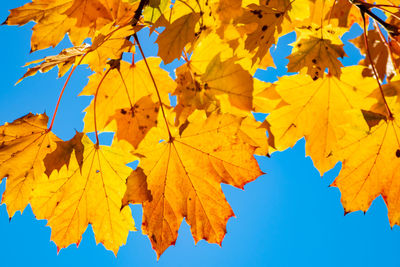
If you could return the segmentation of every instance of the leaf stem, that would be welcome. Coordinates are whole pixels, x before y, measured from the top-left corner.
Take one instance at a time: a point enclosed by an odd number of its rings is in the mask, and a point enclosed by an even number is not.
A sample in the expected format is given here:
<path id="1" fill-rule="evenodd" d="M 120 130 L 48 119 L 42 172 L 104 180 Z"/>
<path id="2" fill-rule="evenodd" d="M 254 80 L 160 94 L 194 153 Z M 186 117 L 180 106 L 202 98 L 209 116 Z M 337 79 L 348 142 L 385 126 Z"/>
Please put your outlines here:
<path id="1" fill-rule="evenodd" d="M 371 65 L 375 78 L 376 82 L 377 81 L 379 88 L 385 107 L 388 114 L 388 118 L 389 120 L 393 120 L 393 114 L 390 109 L 386 100 L 381 83 L 376 70 L 374 62 L 373 62 L 369 47 L 368 38 L 366 26 L 366 22 L 365 15 L 362 11 L 361 13 L 363 20 L 363 28 L 364 42 L 366 49 L 367 55 Z"/>
<path id="2" fill-rule="evenodd" d="M 184 55 L 183 58 L 188 64 L 189 61 L 187 53 L 185 48 L 184 47 L 183 51 Z"/>
<path id="3" fill-rule="evenodd" d="M 79 66 L 87 54 L 86 52 L 81 58 L 78 63 L 78 64 L 73 67 L 66 80 L 60 93 L 52 118 L 52 120 L 49 127 L 47 131 L 51 131 L 56 117 L 61 100 L 67 85 L 68 85 L 69 81 L 77 66 Z"/>
<path id="4" fill-rule="evenodd" d="M 96 107 L 98 95 L 99 90 L 101 85 L 108 74 L 112 68 L 113 67 L 110 67 L 103 76 L 98 85 L 96 89 L 96 91 L 94 97 L 94 124 L 96 140 L 96 145 L 98 148 L 99 144 L 99 140 L 97 126 L 97 120 Z"/>
<path id="5" fill-rule="evenodd" d="M 142 56 L 148 71 L 151 78 L 157 94 L 157 96 L 159 100 L 162 113 L 164 119 L 168 132 L 170 140 L 174 139 L 173 138 L 171 132 L 169 128 L 168 122 L 164 109 L 162 100 L 156 83 L 153 75 L 149 66 L 138 38 L 137 34 L 135 33 L 133 36 L 139 48 L 140 52 Z"/>

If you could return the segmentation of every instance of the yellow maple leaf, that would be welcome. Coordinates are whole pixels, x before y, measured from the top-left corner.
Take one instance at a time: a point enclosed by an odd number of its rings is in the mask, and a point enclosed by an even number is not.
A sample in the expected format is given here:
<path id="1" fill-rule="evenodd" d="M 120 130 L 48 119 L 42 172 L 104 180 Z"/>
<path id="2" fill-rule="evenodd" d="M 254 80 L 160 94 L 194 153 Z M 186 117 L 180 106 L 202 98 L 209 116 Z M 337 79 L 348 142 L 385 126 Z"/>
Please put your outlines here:
<path id="1" fill-rule="evenodd" d="M 220 244 L 226 232 L 225 227 L 228 219 L 233 216 L 233 212 L 226 200 L 221 189 L 220 183 L 226 183 L 241 188 L 247 183 L 255 179 L 262 174 L 253 155 L 255 148 L 236 136 L 237 131 L 242 119 L 231 115 L 224 115 L 212 114 L 207 119 L 200 113 L 195 113 L 186 128 L 176 128 L 169 124 L 170 136 L 163 123 L 159 123 L 159 128 L 153 128 L 140 145 L 137 152 L 146 156 L 141 159 L 139 164 L 147 176 L 147 183 L 152 195 L 152 201 L 143 203 L 143 232 L 148 235 L 157 254 L 161 255 L 176 240 L 179 227 L 184 217 L 191 227 L 192 234 L 196 243 L 201 239 Z"/>
<path id="2" fill-rule="evenodd" d="M 205 89 L 204 84 L 200 79 L 201 76 L 195 72 L 191 71 L 191 65 L 186 64 L 181 66 L 176 69 L 176 77 L 177 87 L 173 93 L 173 95 L 177 95 L 177 105 L 173 108 L 177 115 L 177 124 L 182 123 L 197 109 L 204 110 L 209 113 L 218 109 L 220 104 L 218 100 L 210 91 Z"/>
<path id="3" fill-rule="evenodd" d="M 247 5 L 246 10 L 237 20 L 238 25 L 242 24 L 241 29 L 247 35 L 245 38 L 245 47 L 248 51 L 253 52 L 252 60 L 253 64 L 258 63 L 263 66 L 267 66 L 271 63 L 268 52 L 271 46 L 276 43 L 278 36 L 288 33 L 293 30 L 295 21 L 298 19 L 304 19 L 309 14 L 308 1 L 309 0 L 286 1 L 273 0 L 275 1 L 260 1 L 256 4 L 254 3 Z"/>
<path id="4" fill-rule="evenodd" d="M 88 225 L 92 225 L 96 241 L 103 243 L 106 248 L 112 250 L 116 255 L 120 246 L 126 242 L 129 231 L 135 230 L 131 211 L 128 206 L 121 209 L 123 196 L 126 190 L 126 180 L 132 170 L 125 165 L 134 160 L 133 156 L 114 144 L 110 147 L 96 145 L 91 142 L 88 137 L 83 136 L 82 141 L 84 148 L 82 164 L 78 163 L 76 156 L 72 154 L 68 169 L 65 164 L 59 171 L 55 171 L 49 176 L 43 175 L 35 186 L 31 202 L 32 209 L 38 219 L 48 219 L 48 224 L 52 229 L 51 238 L 56 244 L 59 249 L 64 248 L 74 243 L 79 244 L 81 237 Z"/>
<path id="5" fill-rule="evenodd" d="M 10 15 L 4 23 L 8 25 L 23 25 L 33 20 L 37 23 L 33 28 L 33 34 L 31 40 L 31 52 L 51 46 L 55 47 L 64 37 L 66 33 L 69 33 L 69 38 L 74 45 L 80 45 L 87 38 L 93 37 L 95 32 L 110 22 L 114 22 L 119 25 L 126 25 L 137 8 L 138 3 L 128 4 L 130 3 L 123 3 L 119 0 L 93 0 L 89 1 L 85 0 L 36 0 L 23 6 L 12 10 Z"/>
<path id="6" fill-rule="evenodd" d="M 283 150 L 294 145 L 298 140 L 304 136 L 306 140 L 306 153 L 311 156 L 317 169 L 322 174 L 333 167 L 339 159 L 332 155 L 332 151 L 336 148 L 339 140 L 344 136 L 345 131 L 339 126 L 346 123 L 350 120 L 344 115 L 346 111 L 356 108 L 368 108 L 375 100 L 365 98 L 376 88 L 376 81 L 373 79 L 365 79 L 361 78 L 362 67 L 356 66 L 343 68 L 340 80 L 336 77 L 327 75 L 322 79 L 314 81 L 307 75 L 301 74 L 280 79 L 275 88 L 277 92 L 287 104 L 271 112 L 267 119 L 271 126 L 271 131 L 275 140 L 275 148 L 279 150 Z"/>
<path id="7" fill-rule="evenodd" d="M 112 69 L 104 79 L 99 90 L 98 95 L 97 109 L 103 111 L 97 115 L 97 128 L 101 131 L 115 130 L 115 127 L 105 128 L 110 121 L 109 118 L 114 115 L 117 110 L 124 109 L 128 107 L 133 108 L 133 104 L 143 97 L 151 95 L 152 101 L 157 104 L 158 100 L 155 89 L 147 68 L 143 60 L 141 60 L 133 65 L 121 60 L 119 69 Z M 169 103 L 168 93 L 172 91 L 175 87 L 175 83 L 166 71 L 160 68 L 161 59 L 157 58 L 147 58 L 151 70 L 157 85 L 161 92 L 163 103 Z M 105 73 L 104 72 L 91 75 L 89 82 L 80 95 L 94 95 Z M 84 120 L 85 123 L 84 132 L 94 132 L 94 112 L 93 101 L 85 110 L 86 114 Z"/>
<path id="8" fill-rule="evenodd" d="M 84 64 L 87 63 L 92 70 L 99 73 L 103 71 L 106 64 L 109 59 L 117 59 L 121 58 L 123 52 L 134 52 L 133 44 L 128 40 L 130 36 L 135 33 L 135 29 L 129 25 L 124 27 L 115 27 L 112 22 L 101 28 L 97 33 L 93 39 L 92 44 L 88 49 L 88 53 L 85 57 L 82 63 Z"/>
<path id="9" fill-rule="evenodd" d="M 31 40 L 31 52 L 51 46 L 55 47 L 63 38 L 66 32 L 74 25 L 75 21 L 63 13 L 71 7 L 72 1 L 70 0 L 36 0 L 23 6 L 13 9 L 5 22 L 8 25 L 24 25 L 30 21 L 34 21 L 38 23 L 33 28 L 33 34 Z M 81 43 L 75 43 L 78 45 Z"/>
<path id="10" fill-rule="evenodd" d="M 182 66 L 176 69 L 177 83 L 177 87 L 173 94 L 178 96 L 178 102 L 175 108 L 179 122 L 183 122 L 196 109 L 204 110 L 209 113 L 222 108 L 223 112 L 236 114 L 242 111 L 252 110 L 253 80 L 252 75 L 254 70 L 249 71 L 247 67 L 252 63 L 248 60 L 232 57 L 233 50 L 214 33 L 210 33 L 196 43 L 194 51 L 189 61 Z"/>
<path id="11" fill-rule="evenodd" d="M 172 23 L 166 26 L 165 30 L 161 33 L 157 39 L 157 43 L 159 47 L 158 51 L 158 55 L 162 58 L 165 64 L 171 63 L 174 59 L 179 59 L 185 46 L 195 40 L 195 27 L 201 16 L 197 13 L 190 13 L 183 16 Z"/>
<path id="12" fill-rule="evenodd" d="M 381 195 L 385 201 L 388 208 L 388 214 L 391 227 L 395 224 L 400 224 L 400 204 L 399 200 L 400 186 L 398 176 L 400 165 L 400 145 L 399 140 L 400 132 L 399 121 L 397 118 L 398 113 L 394 114 L 395 119 L 384 120 L 380 120 L 379 124 L 371 128 L 364 120 L 362 113 L 358 111 L 354 117 L 353 122 L 344 128 L 348 133 L 341 147 L 335 153 L 342 154 L 344 158 L 341 171 L 331 186 L 337 186 L 341 192 L 341 200 L 346 213 L 359 210 L 366 212 L 375 198 Z"/>
<path id="13" fill-rule="evenodd" d="M 247 110 L 248 111 L 252 109 L 253 79 L 252 75 L 238 64 L 235 63 L 235 59 L 233 58 L 226 61 L 222 62 L 218 54 L 208 65 L 206 70 L 201 79 L 204 84 L 204 90 L 210 90 L 214 95 L 227 94 L 231 105 L 243 110 Z"/>
<path id="14" fill-rule="evenodd" d="M 46 114 L 34 115 L 30 113 L 10 123 L 0 126 L 0 179 L 7 177 L 6 189 L 3 195 L 2 203 L 6 204 L 10 218 L 14 215 L 16 211 L 23 211 L 31 199 L 31 193 L 38 179 L 43 175 L 45 168 L 43 161 L 46 155 L 56 149 L 56 143 L 59 139 L 51 132 L 47 131 L 47 126 L 48 118 Z"/>
<path id="15" fill-rule="evenodd" d="M 137 101 L 132 107 L 127 107 L 116 111 L 115 114 L 110 117 L 108 123 L 113 120 L 115 120 L 117 124 L 116 137 L 120 140 L 126 140 L 136 148 L 147 133 L 151 128 L 156 126 L 158 122 L 157 119 L 158 118 L 159 104 L 153 102 L 150 96 L 144 96 Z"/>
<path id="16" fill-rule="evenodd" d="M 315 25 L 311 26 L 298 28 L 297 31 L 301 35 L 294 44 L 294 48 L 291 55 L 287 57 L 289 59 L 288 68 L 288 72 L 296 72 L 306 67 L 307 67 L 307 74 L 311 76 L 315 80 L 323 76 L 327 67 L 330 74 L 339 77 L 341 73 L 342 64 L 338 59 L 339 57 L 343 58 L 345 54 L 342 43 L 338 35 L 340 33 L 339 29 L 335 29 L 331 27 L 326 27 L 322 28 L 318 26 Z"/>
<path id="17" fill-rule="evenodd" d="M 262 60 L 268 52 L 271 45 L 276 43 L 277 36 L 282 30 L 281 26 L 284 18 L 284 12 L 280 11 L 268 6 L 252 4 L 246 7 L 248 8 L 241 18 L 239 18 L 240 23 L 244 24 L 246 28 L 247 33 L 247 37 L 245 43 L 245 48 L 250 51 L 257 51 L 253 59 L 253 64 L 258 60 L 256 59 Z"/>

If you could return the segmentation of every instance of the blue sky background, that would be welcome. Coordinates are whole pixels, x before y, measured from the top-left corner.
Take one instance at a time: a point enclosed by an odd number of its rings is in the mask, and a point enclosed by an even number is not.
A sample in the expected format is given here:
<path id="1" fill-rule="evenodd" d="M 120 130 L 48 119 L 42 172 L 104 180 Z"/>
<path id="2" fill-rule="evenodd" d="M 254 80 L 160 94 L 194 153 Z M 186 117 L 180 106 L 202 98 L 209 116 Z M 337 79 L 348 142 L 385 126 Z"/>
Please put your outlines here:
<path id="1" fill-rule="evenodd" d="M 339 189 L 328 187 L 340 171 L 340 163 L 321 178 L 309 157 L 305 157 L 304 140 L 300 140 L 293 149 L 273 154 L 271 158 L 257 157 L 261 169 L 268 174 L 245 186 L 245 191 L 225 185 L 221 186 L 237 217 L 229 220 L 227 227 L 228 232 L 221 246 L 201 241 L 195 246 L 186 222 L 182 224 L 175 247 L 171 247 L 163 254 L 158 262 L 149 240 L 140 230 L 130 233 L 127 244 L 121 248 L 117 257 L 101 245 L 96 245 L 89 226 L 78 249 L 74 244 L 58 254 L 56 246 L 50 239 L 50 228 L 45 226 L 47 222 L 36 220 L 29 207 L 21 214 L 17 213 L 10 222 L 4 205 L 0 205 L 0 266 L 207 266 L 399 266 L 400 236 L 399 227 L 390 228 L 387 216 L 387 210 L 381 197 L 375 200 L 367 213 L 355 212 L 344 216 Z M 51 116 L 65 77 L 57 80 L 56 70 L 29 78 L 16 86 L 13 85 L 23 74 L 25 70 L 22 66 L 29 61 L 57 53 L 69 43 L 66 39 L 58 48 L 29 54 L 32 23 L 22 27 L 0 26 L 0 47 L 2 63 L 0 67 L 0 125 L 12 121 L 30 112 L 39 113 L 45 111 Z M 90 98 L 77 96 L 87 82 L 88 71 L 84 66 L 78 68 L 73 76 L 61 103 L 54 127 L 54 132 L 65 140 L 72 137 L 76 130 L 83 130 L 83 109 L 89 104 Z M 258 70 L 257 77 L 272 82 L 285 73 L 286 57 L 291 50 L 286 44 L 295 40 L 293 34 L 283 38 L 274 53 L 278 69 Z M 8 15 L 8 10 L 21 5 L 28 1 L 3 1 L 0 10 L 0 20 L 5 20 Z M 359 53 L 351 46 L 345 46 L 346 52 L 356 58 L 343 60 L 345 64 L 355 64 L 359 58 Z M 134 206 L 132 210 L 136 225 L 140 228 L 142 215 L 140 206 Z M 154 46 L 144 41 L 146 37 L 142 35 L 146 55 L 155 55 Z M 0 195 L 5 190 L 5 181 L 0 186 Z M 356 27 L 352 32 L 356 35 L 362 31 Z M 348 40 L 351 35 L 346 34 L 343 39 Z"/>

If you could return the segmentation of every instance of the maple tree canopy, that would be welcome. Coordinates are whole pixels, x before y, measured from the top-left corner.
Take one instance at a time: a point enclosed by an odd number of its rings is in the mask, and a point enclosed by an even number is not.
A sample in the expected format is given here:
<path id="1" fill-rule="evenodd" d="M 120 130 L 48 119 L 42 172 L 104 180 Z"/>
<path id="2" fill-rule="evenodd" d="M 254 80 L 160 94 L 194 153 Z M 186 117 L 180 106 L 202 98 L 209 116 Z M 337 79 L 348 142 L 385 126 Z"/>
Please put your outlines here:
<path id="1" fill-rule="evenodd" d="M 272 0 L 34 0 L 12 10 L 4 25 L 23 25 L 34 20 L 31 52 L 55 46 L 67 35 L 73 45 L 60 53 L 27 64 L 28 69 L 19 82 L 39 72 L 46 72 L 57 66 L 59 76 L 69 75 L 62 89 L 50 122 L 46 114 L 28 114 L 0 127 L 0 179 L 7 179 L 3 199 L 10 217 L 30 204 L 37 219 L 46 219 L 52 230 L 51 238 L 60 249 L 79 242 L 88 225 L 92 225 L 96 240 L 115 253 L 135 228 L 129 204 L 141 204 L 143 208 L 143 233 L 148 236 L 158 257 L 176 241 L 180 225 L 184 218 L 189 225 L 195 242 L 203 239 L 220 245 L 225 235 L 227 222 L 234 214 L 221 189 L 221 182 L 240 188 L 262 175 L 253 154 L 265 156 L 292 147 L 301 137 L 306 139 L 306 151 L 322 175 L 339 161 L 343 163 L 341 172 L 332 185 L 340 189 L 345 211 L 367 210 L 375 198 L 381 195 L 387 205 L 390 225 L 400 224 L 400 79 L 400 9 L 398 1 L 387 0 Z M 85 111 L 84 129 L 68 141 L 61 140 L 52 131 L 60 100 L 77 65 L 86 65 L 94 72 L 80 95 L 95 96 Z M 295 31 L 296 37 L 287 67 L 294 75 L 283 77 L 273 84 L 254 79 L 255 70 L 275 66 L 270 52 L 280 37 Z M 356 22 L 365 32 L 351 41 L 365 57 L 357 66 L 343 66 L 341 59 L 346 56 L 341 37 Z M 158 57 L 145 57 L 137 33 L 146 28 L 157 37 Z M 115 132 L 111 147 L 99 143 L 98 132 Z M 183 63 L 175 69 L 175 80 L 160 66 L 180 59 Z M 255 121 L 252 111 L 269 114 L 263 122 Z M 135 171 L 125 164 L 139 160 Z M 92 142 L 85 134 L 95 132 L 96 142 Z M 177 105 L 171 105 L 169 95 L 177 96 Z M 134 58 L 138 53 L 144 59 L 135 62 Z M 129 63 L 122 57 L 131 54 Z M 385 16 L 374 14 L 379 9 Z"/>

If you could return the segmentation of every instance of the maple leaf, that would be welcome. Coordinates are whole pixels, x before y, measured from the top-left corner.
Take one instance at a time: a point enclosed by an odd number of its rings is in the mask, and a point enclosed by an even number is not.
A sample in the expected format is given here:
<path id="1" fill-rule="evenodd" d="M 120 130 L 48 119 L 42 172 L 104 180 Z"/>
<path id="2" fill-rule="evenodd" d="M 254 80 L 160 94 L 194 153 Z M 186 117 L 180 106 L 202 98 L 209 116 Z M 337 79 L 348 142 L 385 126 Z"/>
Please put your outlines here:
<path id="1" fill-rule="evenodd" d="M 97 95 L 98 101 L 97 109 L 103 111 L 97 115 L 97 126 L 100 131 L 114 130 L 113 126 L 109 130 L 106 127 L 110 121 L 110 117 L 114 115 L 116 111 L 127 108 L 132 110 L 134 102 L 135 103 L 144 96 L 152 95 L 151 96 L 154 103 L 158 102 L 153 83 L 146 66 L 143 60 L 132 65 L 121 60 L 119 69 L 112 69 L 104 79 Z M 148 58 L 147 60 L 154 76 L 156 82 L 163 93 L 162 96 L 163 103 L 168 103 L 169 99 L 167 93 L 172 91 L 176 85 L 167 72 L 159 67 L 161 60 L 158 58 Z M 106 72 L 93 74 L 90 78 L 89 82 L 80 95 L 94 95 Z M 84 132 L 94 132 L 94 103 L 93 102 L 86 108 L 85 125 Z"/>
<path id="2" fill-rule="evenodd" d="M 48 219 L 48 224 L 52 229 L 51 239 L 56 243 L 58 248 L 64 248 L 73 243 L 79 244 L 82 235 L 90 222 L 93 228 L 97 242 L 103 243 L 106 248 L 112 250 L 116 255 L 120 246 L 126 242 L 129 231 L 134 230 L 134 224 L 129 206 L 121 209 L 122 199 L 126 190 L 126 180 L 132 170 L 125 165 L 136 158 L 124 151 L 118 146 L 114 144 L 110 147 L 94 145 L 87 136 L 78 135 L 84 147 L 82 162 L 78 162 L 77 157 L 81 152 L 77 151 L 71 157 L 68 168 L 65 164 L 59 171 L 54 171 L 49 177 L 45 175 L 41 176 L 40 181 L 36 184 L 31 202 L 32 209 L 38 219 Z"/>
<path id="3" fill-rule="evenodd" d="M 41 62 L 39 65 L 29 68 L 28 71 L 16 82 L 18 83 L 27 77 L 35 75 L 39 71 L 44 73 L 49 71 L 56 66 L 59 68 L 58 74 L 58 78 L 62 76 L 69 70 L 72 65 L 76 63 L 78 58 L 85 54 L 89 46 L 85 44 L 80 46 L 68 48 L 61 51 L 58 55 L 45 57 L 44 59 L 41 59 L 27 63 L 25 66 L 27 66 Z"/>
<path id="4" fill-rule="evenodd" d="M 157 39 L 157 42 L 159 46 L 158 54 L 163 60 L 166 65 L 171 62 L 175 59 L 180 58 L 184 47 L 189 43 L 193 42 L 195 38 L 195 27 L 201 16 L 197 13 L 190 13 L 183 16 L 175 21 L 171 24 L 166 26 L 165 30 L 161 33 Z"/>
<path id="5" fill-rule="evenodd" d="M 240 59 L 231 57 L 233 51 L 228 44 L 224 43 L 216 33 L 210 33 L 206 37 L 202 38 L 196 43 L 194 52 L 187 63 L 181 66 L 176 69 L 176 77 L 177 86 L 173 94 L 178 96 L 178 102 L 175 108 L 178 120 L 177 123 L 183 123 L 192 112 L 196 109 L 204 110 L 208 113 L 221 109 L 225 112 L 236 114 L 238 109 L 249 111 L 252 107 L 253 78 L 251 76 L 253 69 L 247 69 L 252 62 L 246 58 Z"/>
<path id="6" fill-rule="evenodd" d="M 130 52 L 134 49 L 132 43 L 128 40 L 130 36 L 134 34 L 135 29 L 129 25 L 124 27 L 115 27 L 111 24 L 107 24 L 102 28 L 100 30 L 93 39 L 93 43 L 88 50 L 88 54 L 84 57 L 83 63 L 87 63 L 92 70 L 99 73 L 103 71 L 104 67 L 109 59 L 114 59 L 116 60 L 121 58 L 123 52 Z"/>
<path id="7" fill-rule="evenodd" d="M 322 174 L 333 167 L 339 159 L 331 155 L 340 140 L 346 132 L 339 126 L 352 120 L 343 115 L 345 111 L 357 108 L 367 108 L 375 101 L 371 99 L 369 100 L 365 99 L 376 87 L 374 80 L 364 79 L 361 78 L 362 67 L 353 66 L 344 68 L 340 80 L 336 77 L 327 75 L 322 79 L 314 81 L 307 75 L 298 75 L 287 77 L 280 79 L 275 88 L 277 92 L 287 104 L 271 112 L 267 119 L 271 126 L 271 133 L 274 137 L 275 143 L 275 147 L 279 150 L 283 150 L 294 145 L 298 140 L 304 136 L 306 140 L 306 153 L 311 156 L 317 169 Z"/>
<path id="8" fill-rule="evenodd" d="M 211 114 L 207 119 L 196 113 L 193 119 L 179 136 L 179 130 L 171 125 L 167 126 L 172 132 L 170 137 L 165 127 L 152 129 L 140 145 L 137 152 L 146 156 L 140 160 L 140 165 L 147 177 L 147 183 L 152 195 L 152 200 L 143 204 L 143 232 L 148 235 L 156 252 L 159 256 L 171 245 L 175 243 L 179 227 L 184 217 L 191 227 L 192 234 L 196 243 L 201 239 L 220 244 L 226 232 L 225 227 L 228 219 L 233 216 L 233 212 L 226 201 L 219 183 L 226 183 L 241 188 L 247 183 L 253 180 L 262 174 L 253 156 L 256 147 L 246 144 L 241 139 L 236 137 L 237 130 L 241 123 L 242 118 L 226 115 Z"/>
<path id="9" fill-rule="evenodd" d="M 209 113 L 218 109 L 220 105 L 218 100 L 208 89 L 206 90 L 204 83 L 202 83 L 199 76 L 196 72 L 192 72 L 190 65 L 186 64 L 176 69 L 177 83 L 177 87 L 172 95 L 177 95 L 177 104 L 174 109 L 177 115 L 177 119 L 176 123 L 184 122 L 187 118 L 191 114 L 197 109 L 204 110 Z"/>
<path id="10" fill-rule="evenodd" d="M 283 28 L 281 28 L 284 17 L 284 11 L 274 9 L 268 6 L 252 4 L 247 7 L 248 9 L 239 20 L 243 24 L 250 28 L 248 25 L 255 24 L 255 27 L 248 32 L 245 44 L 245 48 L 251 51 L 258 49 L 253 60 L 253 64 L 258 59 L 262 60 L 267 53 L 272 44 L 275 44 L 276 40 L 277 34 L 281 32 Z"/>
<path id="11" fill-rule="evenodd" d="M 391 227 L 395 224 L 400 224 L 400 204 L 398 200 L 400 185 L 398 182 L 397 175 L 400 165 L 400 145 L 398 139 L 400 132 L 399 122 L 398 119 L 390 120 L 381 120 L 377 125 L 371 128 L 359 118 L 357 125 L 347 125 L 346 130 L 349 133 L 340 150 L 335 152 L 344 154 L 345 158 L 343 161 L 342 169 L 332 185 L 338 187 L 341 192 L 341 200 L 346 212 L 350 212 L 358 210 L 367 211 L 373 200 L 381 194 L 388 208 L 388 214 Z M 358 117 L 362 117 L 362 113 L 357 113 Z"/>
<path id="12" fill-rule="evenodd" d="M 137 8 L 137 3 L 131 4 L 122 2 L 118 0 L 34 0 L 33 2 L 12 10 L 10 15 L 4 23 L 8 25 L 23 25 L 33 20 L 37 23 L 33 28 L 33 33 L 31 41 L 31 52 L 51 46 L 55 47 L 62 39 L 69 32 L 69 37 L 72 43 L 79 46 L 87 37 L 93 37 L 96 30 L 100 29 L 107 24 L 114 21 L 120 25 L 126 25 L 129 21 L 131 15 Z"/>
<path id="13" fill-rule="evenodd" d="M 45 170 L 43 159 L 57 147 L 55 142 L 59 140 L 54 134 L 47 130 L 47 124 L 48 118 L 46 114 L 34 115 L 30 113 L 18 119 L 11 123 L 7 123 L 0 127 L 0 179 L 7 177 L 6 189 L 3 195 L 2 203 L 6 204 L 10 219 L 14 215 L 16 211 L 23 211 L 31 199 L 31 193 L 39 177 L 41 177 Z"/>
<path id="14" fill-rule="evenodd" d="M 184 65 L 177 69 L 177 80 L 178 86 L 174 93 L 178 96 L 178 103 L 175 109 L 177 113 L 179 121 L 185 120 L 191 113 L 197 109 L 205 110 L 209 113 L 220 108 L 220 101 L 224 100 L 219 96 L 227 96 L 229 104 L 225 111 L 227 112 L 232 111 L 231 106 L 248 111 L 252 109 L 253 105 L 252 101 L 253 89 L 253 79 L 250 73 L 244 69 L 241 65 L 235 63 L 236 59 L 234 58 L 221 62 L 220 54 L 218 54 L 208 63 L 207 67 L 202 75 L 192 70 L 202 68 L 192 61 L 189 65 Z"/>
<path id="15" fill-rule="evenodd" d="M 205 90 L 209 90 L 216 95 L 223 93 L 227 94 L 232 105 L 244 110 L 252 110 L 253 79 L 249 72 L 242 68 L 239 64 L 235 64 L 235 59 L 233 59 L 222 62 L 218 54 L 208 65 L 206 70 L 201 79 L 204 84 Z"/>
<path id="16" fill-rule="evenodd" d="M 291 55 L 287 57 L 289 59 L 288 68 L 288 72 L 295 72 L 300 71 L 304 66 L 308 68 L 307 74 L 309 74 L 314 80 L 323 77 L 326 68 L 328 68 L 330 74 L 340 77 L 342 64 L 338 59 L 339 57 L 343 58 L 345 54 L 341 40 L 337 36 L 339 29 L 333 29 L 329 27 L 321 29 L 320 27 L 316 26 L 313 27 L 309 26 L 303 28 L 299 28 L 300 37 L 293 46 L 295 47 Z"/>
<path id="17" fill-rule="evenodd" d="M 31 50 L 32 52 L 37 50 L 46 48 L 50 46 L 55 47 L 63 38 L 66 32 L 68 32 L 72 25 L 74 24 L 74 20 L 63 14 L 63 13 L 71 7 L 71 0 L 35 0 L 34 2 L 28 3 L 21 7 L 13 9 L 4 24 L 11 25 L 24 25 L 30 21 L 34 21 L 38 23 L 33 28 L 33 34 L 31 40 Z"/>

